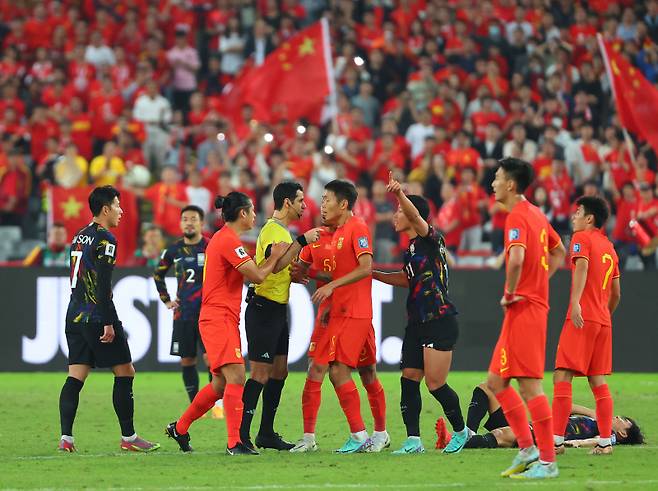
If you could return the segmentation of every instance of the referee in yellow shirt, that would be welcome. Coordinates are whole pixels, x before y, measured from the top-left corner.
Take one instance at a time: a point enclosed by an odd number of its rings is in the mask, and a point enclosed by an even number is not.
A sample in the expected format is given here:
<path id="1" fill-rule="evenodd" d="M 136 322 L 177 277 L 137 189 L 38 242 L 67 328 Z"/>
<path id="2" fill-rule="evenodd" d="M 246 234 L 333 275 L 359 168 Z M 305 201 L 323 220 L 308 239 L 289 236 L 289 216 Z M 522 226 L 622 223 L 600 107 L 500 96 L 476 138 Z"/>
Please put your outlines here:
<path id="1" fill-rule="evenodd" d="M 311 229 L 294 241 L 288 229 L 289 224 L 303 215 L 305 207 L 303 188 L 298 182 L 285 181 L 278 184 L 273 190 L 274 210 L 273 216 L 263 226 L 257 239 L 255 260 L 258 265 L 267 259 L 272 243 L 283 242 L 291 244 L 285 254 L 279 259 L 273 272 L 261 284 L 256 285 L 254 294 L 249 301 L 245 314 L 245 327 L 248 344 L 248 356 L 250 363 L 250 377 L 244 387 L 243 398 L 244 408 L 240 431 L 241 442 L 253 449 L 250 434 L 251 424 L 261 391 L 263 392 L 263 408 L 260 428 L 255 443 L 260 448 L 270 448 L 288 451 L 295 444 L 284 441 L 272 428 L 287 374 L 287 362 L 289 342 L 288 305 L 291 280 L 290 263 L 298 254 L 302 247 L 319 239 L 319 229 Z"/>

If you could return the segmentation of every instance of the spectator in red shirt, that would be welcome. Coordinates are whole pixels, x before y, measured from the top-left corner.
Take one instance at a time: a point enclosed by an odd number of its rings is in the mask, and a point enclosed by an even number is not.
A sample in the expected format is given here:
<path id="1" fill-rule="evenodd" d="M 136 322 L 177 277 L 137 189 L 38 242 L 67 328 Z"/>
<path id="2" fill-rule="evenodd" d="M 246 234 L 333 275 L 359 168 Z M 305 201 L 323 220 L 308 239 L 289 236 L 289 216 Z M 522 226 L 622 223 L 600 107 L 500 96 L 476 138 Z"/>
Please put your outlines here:
<path id="1" fill-rule="evenodd" d="M 353 139 L 348 139 L 344 150 L 338 150 L 336 153 L 336 160 L 345 166 L 346 174 L 346 178 L 356 183 L 359 180 L 363 173 L 367 171 L 367 164 L 365 156 L 362 152 L 360 143 Z"/>
<path id="2" fill-rule="evenodd" d="M 479 185 L 476 180 L 475 170 L 471 167 L 466 167 L 462 169 L 460 182 L 457 190 L 461 215 L 462 238 L 460 248 L 464 250 L 475 250 L 479 248 L 481 244 L 482 224 L 482 213 L 487 207 L 487 196 L 485 192 Z"/>
<path id="3" fill-rule="evenodd" d="M 9 225 L 20 226 L 27 211 L 27 202 L 31 186 L 29 170 L 25 167 L 20 149 L 12 149 L 8 154 L 6 167 L 0 167 L 0 225 Z"/>
<path id="4" fill-rule="evenodd" d="M 185 187 L 180 181 L 180 176 L 178 170 L 174 167 L 170 166 L 166 166 L 161 170 L 160 182 L 155 183 L 145 190 L 139 189 L 130 189 L 136 194 L 147 199 L 151 202 L 153 210 L 153 223 L 161 227 L 164 232 L 170 236 L 174 237 L 180 234 L 180 210 L 189 203 Z"/>
<path id="5" fill-rule="evenodd" d="M 632 229 L 632 224 L 637 218 L 639 203 L 636 190 L 631 182 L 627 182 L 622 185 L 621 194 L 613 184 L 611 188 L 616 209 L 616 220 L 614 228 L 612 232 L 612 237 L 619 256 L 619 264 L 620 270 L 624 269 L 628 257 L 638 253 L 638 249 L 635 236 Z"/>
<path id="6" fill-rule="evenodd" d="M 51 39 L 53 28 L 47 17 L 47 11 L 43 3 L 37 3 L 33 12 L 33 17 L 29 18 L 24 25 L 25 37 L 28 47 L 33 50 L 39 47 L 48 47 Z"/>
<path id="7" fill-rule="evenodd" d="M 29 125 L 31 157 L 35 162 L 39 162 L 43 157 L 46 152 L 46 142 L 49 138 L 59 136 L 59 128 L 55 122 L 48 117 L 47 111 L 44 106 L 39 105 L 34 108 Z"/>
<path id="8" fill-rule="evenodd" d="M 354 215 L 363 219 L 369 226 L 371 230 L 371 237 L 374 237 L 375 210 L 374 206 L 369 198 L 369 193 L 367 185 L 362 182 L 356 184 L 357 194 L 357 199 L 352 210 Z"/>
<path id="9" fill-rule="evenodd" d="M 549 176 L 541 180 L 540 183 L 545 189 L 547 193 L 549 203 L 553 213 L 551 224 L 556 231 L 562 236 L 568 236 L 570 233 L 571 198 L 574 192 L 574 188 L 573 183 L 567 171 L 565 163 L 562 159 L 553 159 L 551 172 Z"/>
<path id="10" fill-rule="evenodd" d="M 441 196 L 443 203 L 437 214 L 436 221 L 437 226 L 444 236 L 446 248 L 455 256 L 461 241 L 462 228 L 460 207 L 461 205 L 456 192 L 456 186 L 454 180 L 447 180 L 443 182 L 441 189 Z"/>
<path id="11" fill-rule="evenodd" d="M 656 250 L 658 247 L 658 200 L 654 194 L 652 186 L 647 183 L 642 183 L 639 188 L 640 200 L 638 210 L 637 218 L 639 225 L 643 227 L 648 234 L 650 239 L 649 244 L 642 248 L 641 255 L 645 270 L 656 270 Z"/>

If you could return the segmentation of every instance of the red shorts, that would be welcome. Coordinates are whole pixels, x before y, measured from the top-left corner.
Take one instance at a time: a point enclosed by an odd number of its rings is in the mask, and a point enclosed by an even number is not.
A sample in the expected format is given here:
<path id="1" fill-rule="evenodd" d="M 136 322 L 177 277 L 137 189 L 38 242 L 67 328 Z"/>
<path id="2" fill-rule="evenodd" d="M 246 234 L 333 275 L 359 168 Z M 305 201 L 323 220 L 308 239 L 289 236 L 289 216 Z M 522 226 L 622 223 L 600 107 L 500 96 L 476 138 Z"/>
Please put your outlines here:
<path id="1" fill-rule="evenodd" d="M 339 318 L 332 318 L 327 327 L 316 325 L 312 339 L 316 338 L 316 343 L 313 350 L 313 359 L 319 364 L 327 364 L 334 361 L 342 363 L 352 368 L 356 368 L 376 364 L 376 348 L 374 332 L 371 319 Z"/>
<path id="2" fill-rule="evenodd" d="M 542 379 L 544 375 L 545 361 L 546 333 L 548 312 L 547 308 L 527 300 L 523 300 L 508 306 L 504 319 L 502 328 L 490 362 L 489 371 L 503 378 L 515 378 L 522 377 Z"/>
<path id="3" fill-rule="evenodd" d="M 555 368 L 571 370 L 577 376 L 609 375 L 612 371 L 612 327 L 586 320 L 582 328 L 576 328 L 570 319 L 567 319 L 563 326 L 557 350 Z"/>
<path id="4" fill-rule="evenodd" d="M 241 347 L 241 341 L 239 329 L 239 324 L 229 316 L 220 316 L 219 318 L 211 320 L 199 320 L 199 329 L 203 343 L 206 350 L 210 370 L 214 373 L 218 373 L 220 368 L 225 365 L 232 364 L 244 364 Z"/>

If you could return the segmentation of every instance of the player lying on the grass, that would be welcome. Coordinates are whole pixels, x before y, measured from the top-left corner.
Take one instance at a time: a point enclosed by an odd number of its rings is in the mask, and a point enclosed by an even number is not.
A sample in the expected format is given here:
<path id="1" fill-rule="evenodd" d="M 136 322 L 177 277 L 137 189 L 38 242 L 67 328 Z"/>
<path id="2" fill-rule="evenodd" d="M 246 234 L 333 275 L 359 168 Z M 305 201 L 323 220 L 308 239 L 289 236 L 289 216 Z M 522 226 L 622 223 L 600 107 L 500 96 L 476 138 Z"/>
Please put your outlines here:
<path id="1" fill-rule="evenodd" d="M 466 444 L 464 448 L 509 448 L 516 447 L 517 443 L 512 430 L 508 425 L 500 406 L 494 395 L 489 391 L 484 383 L 475 387 L 469 407 L 467 419 L 467 427 L 474 433 Z M 598 443 L 599 431 L 595 411 L 586 407 L 573 404 L 570 413 L 564 436 L 564 444 L 568 447 L 595 447 Z M 623 445 L 636 445 L 644 443 L 644 437 L 640 428 L 634 419 L 624 416 L 615 416 L 612 421 L 612 444 Z M 437 444 L 439 448 L 447 443 L 448 437 L 444 431 L 446 427 L 441 418 L 437 423 L 437 429 L 438 439 Z M 476 434 L 482 421 L 488 413 L 488 418 L 484 425 L 488 432 L 483 435 Z"/>
<path id="2" fill-rule="evenodd" d="M 183 384 L 191 402 L 199 391 L 199 377 L 197 369 L 197 350 L 201 351 L 206 366 L 208 365 L 207 356 L 199 332 L 198 321 L 201 304 L 201 295 L 206 248 L 209 240 L 202 235 L 204 213 L 202 209 L 194 205 L 188 205 L 181 210 L 181 229 L 183 236 L 175 241 L 163 251 L 158 265 L 153 272 L 153 278 L 161 300 L 167 308 L 174 311 L 173 328 L 170 355 L 180 356 Z M 172 265 L 177 279 L 176 298 L 172 300 L 166 287 L 165 278 Z M 214 405 L 212 413 L 214 418 L 223 419 L 223 409 L 221 405 Z M 208 371 L 210 381 L 213 375 Z"/>
<path id="3" fill-rule="evenodd" d="M 191 452 L 189 429 L 190 425 L 211 409 L 217 400 L 223 397 L 228 441 L 226 453 L 230 455 L 258 455 L 256 451 L 246 446 L 240 439 L 240 425 L 243 408 L 242 396 L 245 379 L 245 370 L 239 328 L 243 282 L 245 278 L 252 283 L 261 283 L 275 268 L 279 259 L 284 255 L 289 245 L 284 243 L 273 244 L 269 258 L 257 265 L 243 247 L 240 236 L 254 227 L 256 216 L 251 199 L 243 193 L 231 192 L 226 197 L 218 196 L 215 201 L 215 207 L 221 210 L 225 224 L 212 238 L 207 247 L 203 275 L 202 302 L 199 319 L 199 329 L 213 376 L 211 382 L 199 391 L 187 409 L 178 420 L 169 424 L 165 429 L 166 434 L 175 440 L 183 452 Z"/>
<path id="4" fill-rule="evenodd" d="M 460 408 L 458 395 L 447 383 L 453 352 L 458 336 L 457 310 L 448 297 L 448 271 L 445 242 L 441 233 L 428 224 L 429 205 L 423 197 L 415 195 L 405 195 L 399 182 L 389 177 L 388 190 L 396 196 L 399 206 L 393 218 L 396 232 L 408 234 L 410 242 L 404 254 L 404 267 L 402 271 L 391 272 L 373 271 L 373 278 L 391 285 L 408 288 L 407 311 L 408 319 L 402 349 L 400 366 L 402 370 L 400 406 L 408 437 L 396 454 L 423 453 L 424 449 L 420 437 L 419 423 L 421 408 L 420 382 L 424 377 L 426 386 L 432 395 L 441 405 L 455 433 L 443 452 L 454 453 L 461 451 L 469 436 Z"/>
<path id="5" fill-rule="evenodd" d="M 70 254 L 71 295 L 66 316 L 66 336 L 69 353 L 68 360 L 68 376 L 62 388 L 59 401 L 61 429 L 60 451 L 76 452 L 72 430 L 79 402 L 79 394 L 92 367 L 111 368 L 115 376 L 112 400 L 121 430 L 120 449 L 128 451 L 150 452 L 160 447 L 159 443 L 152 443 L 137 436 L 133 421 L 134 410 L 133 383 L 135 372 L 126 335 L 112 300 L 112 275 L 117 255 L 117 241 L 109 229 L 117 227 L 123 213 L 119 203 L 120 193 L 111 186 L 96 187 L 89 196 L 89 207 L 93 217 L 92 222 L 77 233 L 73 238 Z"/>
<path id="6" fill-rule="evenodd" d="M 619 261 L 613 245 L 602 230 L 610 213 L 606 201 L 599 197 L 581 197 L 577 202 L 577 211 L 572 215 L 573 236 L 571 242 L 572 281 L 569 307 L 558 344 L 555 363 L 553 408 L 554 426 L 554 444 L 557 453 L 564 452 L 564 433 L 572 404 L 572 380 L 574 376 L 587 376 L 596 404 L 596 414 L 600 433 L 598 445 L 592 450 L 593 454 L 612 454 L 611 436 L 613 416 L 613 400 L 605 378 L 612 372 L 612 314 L 619 303 L 621 295 Z"/>
<path id="7" fill-rule="evenodd" d="M 308 353 L 308 364 L 307 377 L 302 394 L 303 436 L 290 451 L 295 452 L 317 451 L 315 430 L 321 399 L 321 387 L 329 366 L 315 361 L 316 357 L 321 358 L 326 356 L 330 341 L 326 331 L 331 304 L 329 298 L 319 304 Z M 309 277 L 316 280 L 318 289 L 331 280 L 332 262 L 332 252 L 331 243 L 335 227 L 324 227 L 321 232 L 319 242 L 303 248 L 299 255 L 299 261 L 293 265 L 293 280 L 306 285 Z M 377 377 L 376 364 L 372 362 L 373 356 L 369 352 L 360 358 L 357 367 L 362 383 L 368 394 L 368 398 L 374 420 L 374 431 L 371 439 L 373 443 L 365 449 L 369 452 L 379 452 L 390 445 L 390 439 L 386 430 L 386 413 L 380 403 L 381 384 Z M 374 349 L 374 331 L 367 347 L 368 351 Z"/>

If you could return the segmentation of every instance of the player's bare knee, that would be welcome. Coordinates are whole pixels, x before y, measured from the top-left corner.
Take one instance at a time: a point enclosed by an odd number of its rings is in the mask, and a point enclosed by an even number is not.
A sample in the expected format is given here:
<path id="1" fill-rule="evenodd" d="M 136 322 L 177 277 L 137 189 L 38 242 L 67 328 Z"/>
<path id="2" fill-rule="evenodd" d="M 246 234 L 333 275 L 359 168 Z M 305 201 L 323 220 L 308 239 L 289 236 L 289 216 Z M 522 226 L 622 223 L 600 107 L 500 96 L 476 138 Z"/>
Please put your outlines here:
<path id="1" fill-rule="evenodd" d="M 590 388 L 594 389 L 594 388 L 604 384 L 606 383 L 605 376 L 601 375 L 596 375 L 594 376 L 588 376 L 588 380 L 590 387 Z"/>
<path id="2" fill-rule="evenodd" d="M 72 377 L 84 383 L 90 372 L 90 367 L 83 365 L 70 365 L 68 371 L 68 376 Z"/>
<path id="3" fill-rule="evenodd" d="M 113 372 L 116 377 L 135 377 L 135 369 L 132 363 L 126 363 L 128 364 L 117 365 L 111 368 Z"/>
<path id="4" fill-rule="evenodd" d="M 418 382 L 422 381 L 422 380 L 424 376 L 424 371 L 420 369 L 405 368 L 402 372 L 402 377 L 413 381 Z"/>
<path id="5" fill-rule="evenodd" d="M 315 381 L 321 382 L 324 378 L 324 377 L 327 372 L 329 367 L 327 365 L 323 365 L 312 363 L 309 366 L 307 374 L 309 379 Z"/>
<path id="6" fill-rule="evenodd" d="M 519 393 L 522 398 L 526 402 L 538 396 L 543 394 L 543 390 L 541 380 L 535 379 L 519 379 Z"/>
<path id="7" fill-rule="evenodd" d="M 359 374 L 363 384 L 368 385 L 373 383 L 377 380 L 377 376 L 375 366 L 371 365 L 372 366 L 362 367 L 359 368 Z"/>
<path id="8" fill-rule="evenodd" d="M 181 358 L 181 366 L 185 367 L 192 366 L 196 366 L 197 361 L 195 357 L 184 357 L 186 358 Z"/>
<path id="9" fill-rule="evenodd" d="M 495 395 L 504 390 L 509 384 L 509 382 L 506 383 L 505 380 L 495 375 L 490 373 L 488 377 L 487 381 L 485 385 L 486 389 Z"/>
<path id="10" fill-rule="evenodd" d="M 567 382 L 571 382 L 573 376 L 571 372 L 567 370 L 557 369 L 554 372 L 553 379 L 554 383 Z"/>
<path id="11" fill-rule="evenodd" d="M 271 375 L 272 371 L 272 365 L 261 363 L 255 362 L 251 362 L 251 369 L 250 378 L 262 384 L 266 384 Z"/>

